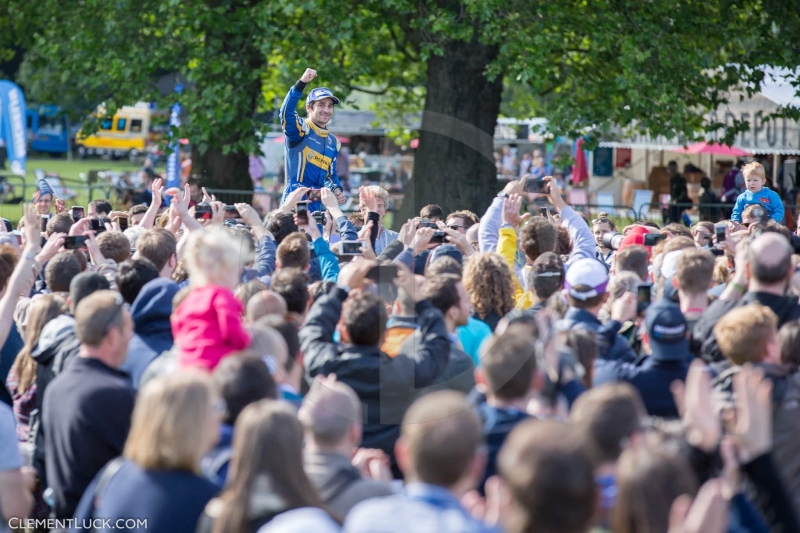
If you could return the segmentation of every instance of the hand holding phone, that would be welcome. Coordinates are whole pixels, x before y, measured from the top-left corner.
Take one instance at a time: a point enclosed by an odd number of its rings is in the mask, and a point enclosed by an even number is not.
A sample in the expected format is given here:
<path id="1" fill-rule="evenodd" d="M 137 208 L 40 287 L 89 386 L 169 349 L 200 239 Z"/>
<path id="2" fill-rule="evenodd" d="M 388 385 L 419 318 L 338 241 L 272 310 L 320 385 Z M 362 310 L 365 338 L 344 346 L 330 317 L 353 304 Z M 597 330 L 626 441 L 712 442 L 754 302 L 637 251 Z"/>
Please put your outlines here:
<path id="1" fill-rule="evenodd" d="M 637 286 L 637 311 L 640 315 L 645 312 L 651 303 L 651 286 L 647 284 L 641 284 Z"/>
<path id="2" fill-rule="evenodd" d="M 210 204 L 205 202 L 201 202 L 196 204 L 194 208 L 195 209 L 194 214 L 196 220 L 211 220 L 213 215 L 212 214 L 212 209 Z"/>
<path id="3" fill-rule="evenodd" d="M 540 179 L 532 179 L 528 178 L 525 182 L 523 189 L 523 192 L 527 193 L 544 194 L 549 194 L 550 190 L 550 186 L 548 182 Z"/>
<path id="4" fill-rule="evenodd" d="M 296 206 L 296 216 L 300 225 L 309 225 L 309 212 L 308 208 L 309 202 L 304 201 L 302 202 L 298 202 Z"/>
<path id="5" fill-rule="evenodd" d="M 339 255 L 363 255 L 363 245 L 362 241 L 340 241 L 339 251 Z"/>
<path id="6" fill-rule="evenodd" d="M 715 229 L 716 243 L 723 243 L 726 239 L 727 229 L 724 224 L 716 224 Z"/>
<path id="7" fill-rule="evenodd" d="M 84 207 L 80 206 L 72 206 L 71 209 L 71 215 L 73 219 L 74 222 L 78 222 L 81 219 L 85 217 L 85 211 Z"/>

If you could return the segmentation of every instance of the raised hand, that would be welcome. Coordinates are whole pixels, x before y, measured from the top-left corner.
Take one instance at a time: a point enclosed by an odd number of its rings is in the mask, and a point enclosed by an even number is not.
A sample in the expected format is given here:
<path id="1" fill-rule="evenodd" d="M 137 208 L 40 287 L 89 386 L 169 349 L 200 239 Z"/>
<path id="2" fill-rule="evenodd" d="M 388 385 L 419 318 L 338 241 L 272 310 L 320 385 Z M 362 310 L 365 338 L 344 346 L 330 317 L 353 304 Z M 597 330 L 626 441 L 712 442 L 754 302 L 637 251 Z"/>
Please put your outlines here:
<path id="1" fill-rule="evenodd" d="M 155 205 L 160 206 L 162 205 L 163 199 L 164 190 L 163 181 L 161 178 L 156 178 L 153 182 L 151 186 L 151 191 L 153 199 L 152 201 Z"/>
<path id="2" fill-rule="evenodd" d="M 313 69 L 309 68 L 307 68 L 302 76 L 301 75 L 300 81 L 307 83 L 311 82 L 313 79 L 317 77 L 317 71 Z"/>
<path id="3" fill-rule="evenodd" d="M 367 208 L 369 212 L 377 212 L 377 198 L 373 191 L 366 187 L 360 187 L 359 190 L 360 198 L 361 200 Z"/>
<path id="4" fill-rule="evenodd" d="M 509 224 L 512 226 L 517 227 L 525 220 L 530 217 L 530 213 L 525 213 L 524 215 L 520 215 L 520 209 L 522 201 L 522 197 L 519 195 L 514 193 L 509 195 L 504 201 L 502 215 L 502 220 L 504 224 Z"/>
<path id="5" fill-rule="evenodd" d="M 680 381 L 673 382 L 671 388 L 674 399 L 683 420 L 687 442 L 693 446 L 711 454 L 716 450 L 721 434 L 721 425 L 712 401 L 712 389 L 711 382 L 706 365 L 701 360 L 695 360 L 691 365 L 687 375 L 685 383 Z"/>
<path id="6" fill-rule="evenodd" d="M 32 249 L 40 249 L 41 245 L 40 242 L 41 238 L 40 225 L 40 217 L 35 206 L 26 204 L 23 204 L 23 211 L 25 244 L 25 248 Z"/>

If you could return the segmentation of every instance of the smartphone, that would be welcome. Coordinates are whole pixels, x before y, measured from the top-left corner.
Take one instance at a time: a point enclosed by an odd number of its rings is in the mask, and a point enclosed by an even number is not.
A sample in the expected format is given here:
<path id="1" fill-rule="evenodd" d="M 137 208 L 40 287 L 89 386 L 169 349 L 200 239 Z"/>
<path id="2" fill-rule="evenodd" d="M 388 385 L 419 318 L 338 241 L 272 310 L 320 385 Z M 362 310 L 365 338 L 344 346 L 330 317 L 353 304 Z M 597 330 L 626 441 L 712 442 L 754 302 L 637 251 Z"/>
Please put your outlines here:
<path id="1" fill-rule="evenodd" d="M 715 229 L 716 241 L 718 243 L 724 242 L 726 239 L 726 226 L 722 224 L 718 225 L 715 225 Z"/>
<path id="2" fill-rule="evenodd" d="M 46 232 L 46 227 L 49 220 L 49 216 L 47 215 L 41 215 L 41 230 L 42 232 Z"/>
<path id="3" fill-rule="evenodd" d="M 438 229 L 438 226 L 433 222 L 426 218 L 425 218 L 423 219 L 422 219 L 418 227 L 421 228 L 427 228 Z"/>
<path id="4" fill-rule="evenodd" d="M 237 209 L 234 205 L 226 205 L 224 209 L 224 210 L 226 214 L 235 216 L 235 218 L 241 218 L 241 216 Z"/>
<path id="5" fill-rule="evenodd" d="M 322 225 L 324 225 L 326 221 L 325 218 L 325 213 L 321 211 L 316 211 L 312 213 L 312 216 L 317 224 Z"/>
<path id="6" fill-rule="evenodd" d="M 129 227 L 129 218 L 127 217 L 120 217 L 117 219 L 117 223 L 118 223 L 121 230 L 122 231 L 126 231 Z"/>
<path id="7" fill-rule="evenodd" d="M 446 241 L 446 234 L 442 231 L 435 231 L 432 236 L 430 242 L 430 243 L 437 244 L 444 244 Z"/>
<path id="8" fill-rule="evenodd" d="M 71 215 L 73 219 L 74 222 L 78 222 L 81 219 L 85 217 L 85 211 L 84 207 L 80 206 L 72 206 L 71 209 Z"/>
<path id="9" fill-rule="evenodd" d="M 384 283 L 390 283 L 398 277 L 398 269 L 397 265 L 376 265 L 369 270 L 367 274 L 367 278 L 379 284 Z"/>
<path id="10" fill-rule="evenodd" d="M 69 250 L 79 249 L 79 248 L 83 247 L 88 239 L 88 237 L 78 235 L 80 236 L 69 236 L 65 237 L 64 244 L 64 249 Z"/>
<path id="11" fill-rule="evenodd" d="M 12 233 L 16 238 L 19 245 L 21 246 L 22 244 L 22 235 L 20 231 L 18 230 L 13 230 Z"/>
<path id="12" fill-rule="evenodd" d="M 523 188 L 523 192 L 528 193 L 549 194 L 550 190 L 549 183 L 542 180 L 536 179 L 527 179 Z"/>
<path id="13" fill-rule="evenodd" d="M 211 207 L 209 203 L 202 202 L 195 205 L 195 219 L 200 220 L 212 220 L 212 211 Z"/>
<path id="14" fill-rule="evenodd" d="M 321 190 L 319 189 L 310 189 L 307 194 L 306 197 L 309 202 L 321 202 Z"/>
<path id="15" fill-rule="evenodd" d="M 545 207 L 541 207 L 540 210 L 540 215 L 545 218 L 549 217 L 548 216 L 548 209 Z"/>
<path id="16" fill-rule="evenodd" d="M 655 246 L 659 242 L 665 240 L 667 236 L 663 234 L 648 233 L 644 235 L 644 246 L 649 247 Z"/>
<path id="17" fill-rule="evenodd" d="M 339 255 L 363 255 L 363 243 L 360 241 L 340 241 Z"/>
<path id="18" fill-rule="evenodd" d="M 649 306 L 651 302 L 651 286 L 646 284 L 637 285 L 637 310 L 638 314 L 642 314 Z"/>
<path id="19" fill-rule="evenodd" d="M 309 214 L 308 208 L 309 202 L 298 202 L 296 206 L 296 214 L 299 224 L 303 225 L 307 225 L 309 223 L 308 212 Z"/>
<path id="20" fill-rule="evenodd" d="M 106 231 L 104 222 L 101 219 L 93 218 L 90 221 L 90 230 L 95 231 L 96 235 Z"/>

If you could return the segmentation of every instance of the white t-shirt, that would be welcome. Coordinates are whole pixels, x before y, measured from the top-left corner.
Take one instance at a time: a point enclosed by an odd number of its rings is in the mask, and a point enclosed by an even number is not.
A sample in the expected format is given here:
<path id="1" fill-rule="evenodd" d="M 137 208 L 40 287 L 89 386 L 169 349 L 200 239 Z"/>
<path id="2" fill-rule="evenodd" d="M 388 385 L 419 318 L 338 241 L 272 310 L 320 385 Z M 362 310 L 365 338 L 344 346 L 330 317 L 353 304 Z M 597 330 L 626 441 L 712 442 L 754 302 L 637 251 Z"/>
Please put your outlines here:
<path id="1" fill-rule="evenodd" d="M 306 507 L 289 511 L 279 514 L 258 530 L 258 533 L 341 533 L 341 528 L 327 513 L 320 509 L 311 507 Z"/>

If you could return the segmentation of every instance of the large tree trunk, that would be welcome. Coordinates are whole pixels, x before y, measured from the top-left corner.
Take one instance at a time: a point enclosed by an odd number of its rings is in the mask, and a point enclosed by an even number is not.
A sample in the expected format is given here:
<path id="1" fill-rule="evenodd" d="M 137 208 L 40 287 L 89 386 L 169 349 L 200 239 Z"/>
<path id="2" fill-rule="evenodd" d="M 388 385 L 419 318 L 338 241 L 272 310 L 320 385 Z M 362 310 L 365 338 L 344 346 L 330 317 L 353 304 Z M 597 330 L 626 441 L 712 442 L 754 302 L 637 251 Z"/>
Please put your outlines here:
<path id="1" fill-rule="evenodd" d="M 407 219 L 418 215 L 421 208 L 432 203 L 440 205 L 446 213 L 461 209 L 469 209 L 481 216 L 498 191 L 493 151 L 493 137 L 502 96 L 502 77 L 489 81 L 484 74 L 487 67 L 497 56 L 497 48 L 473 42 L 453 41 L 445 44 L 443 55 L 430 57 L 427 66 L 427 93 L 421 127 L 419 147 L 416 153 L 413 177 L 407 188 L 402 207 L 394 225 L 398 227 Z"/>
<path id="2" fill-rule="evenodd" d="M 221 150 L 208 149 L 203 155 L 194 148 L 192 156 L 192 173 L 198 175 L 203 186 L 209 189 L 220 189 L 240 191 L 253 191 L 253 184 L 249 172 L 249 155 L 242 153 L 223 154 Z M 226 194 L 224 199 L 217 194 L 217 198 L 228 203 L 247 201 L 252 201 L 252 195 L 240 194 Z"/>

